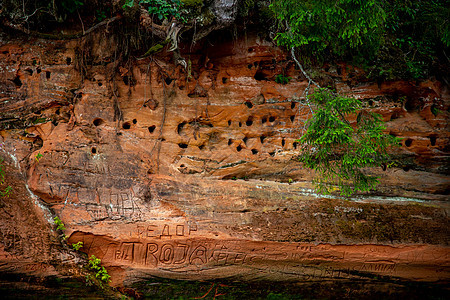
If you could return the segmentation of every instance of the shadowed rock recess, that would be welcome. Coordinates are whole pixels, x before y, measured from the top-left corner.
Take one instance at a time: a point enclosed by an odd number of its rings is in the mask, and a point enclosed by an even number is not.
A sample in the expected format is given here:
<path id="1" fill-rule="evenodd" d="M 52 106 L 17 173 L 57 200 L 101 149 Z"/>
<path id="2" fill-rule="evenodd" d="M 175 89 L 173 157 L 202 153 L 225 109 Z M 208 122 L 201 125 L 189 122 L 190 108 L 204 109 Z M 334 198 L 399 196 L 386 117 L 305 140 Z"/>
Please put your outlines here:
<path id="1" fill-rule="evenodd" d="M 393 154 L 397 162 L 392 166 L 366 170 L 381 177 L 376 193 L 357 195 L 350 199 L 316 194 L 311 183 L 314 174 L 299 163 L 300 145 L 296 140 L 304 133 L 305 123 L 311 114 L 303 99 L 308 83 L 286 52 L 249 31 L 245 36 L 232 36 L 227 33 L 211 34 L 205 43 L 180 45 L 180 52 L 187 61 L 187 68 L 174 64 L 171 55 L 163 52 L 153 57 L 130 61 L 115 72 L 114 38 L 104 32 L 92 34 L 82 41 L 57 41 L 1 36 L 0 57 L 0 115 L 1 155 L 4 159 L 6 184 L 13 188 L 10 197 L 0 198 L 0 273 L 36 276 L 77 276 L 80 256 L 61 242 L 52 224 L 55 215 L 65 223 L 68 244 L 84 242 L 80 251 L 99 257 L 111 276 L 113 286 L 129 286 L 138 281 L 156 276 L 165 278 L 194 280 L 223 279 L 311 282 L 327 280 L 344 281 L 386 279 L 447 284 L 450 274 L 449 229 L 449 116 L 450 97 L 448 86 L 433 80 L 416 82 L 398 81 L 375 83 L 366 80 L 363 70 L 342 63 L 316 71 L 316 79 L 326 85 L 333 84 L 338 92 L 359 98 L 370 111 L 382 114 L 389 133 L 402 138 L 401 147 Z M 279 84 L 274 79 L 279 73 L 292 78 L 287 85 Z"/>

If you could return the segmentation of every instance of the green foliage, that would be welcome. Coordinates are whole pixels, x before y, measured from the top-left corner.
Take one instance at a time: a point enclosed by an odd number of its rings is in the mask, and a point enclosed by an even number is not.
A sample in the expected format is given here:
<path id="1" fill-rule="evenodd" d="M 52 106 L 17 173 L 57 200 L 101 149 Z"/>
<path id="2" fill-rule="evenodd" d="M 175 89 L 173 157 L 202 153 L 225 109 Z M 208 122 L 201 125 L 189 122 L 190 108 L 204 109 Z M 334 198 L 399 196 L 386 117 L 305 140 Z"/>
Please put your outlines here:
<path id="1" fill-rule="evenodd" d="M 39 159 L 43 157 L 44 156 L 40 153 L 38 153 L 35 157 L 36 162 L 39 162 Z"/>
<path id="2" fill-rule="evenodd" d="M 382 0 L 306 0 L 302 1 L 292 0 L 272 0 L 270 7 L 279 21 L 280 32 L 275 36 L 278 43 L 289 48 L 293 47 L 301 51 L 303 56 L 321 59 L 351 59 L 355 63 L 369 70 L 371 77 L 387 79 L 402 78 L 422 78 L 429 76 L 430 70 L 440 68 L 444 73 L 450 63 L 446 57 L 450 46 L 450 23 L 448 19 L 450 12 L 450 6 L 447 0 L 437 0 L 423 1 L 401 0 L 386 1 Z M 446 66 L 437 66 L 437 61 Z"/>
<path id="3" fill-rule="evenodd" d="M 0 185 L 3 185 L 5 182 L 5 177 L 6 175 L 3 164 L 2 164 L 4 160 L 1 156 L 0 158 Z M 0 188 L 0 196 L 3 197 L 9 197 L 10 194 L 12 190 L 12 188 L 11 186 L 7 186 L 3 191 L 3 188 Z"/>
<path id="4" fill-rule="evenodd" d="M 275 82 L 279 83 L 280 84 L 284 84 L 282 85 L 288 84 L 291 78 L 292 77 L 287 77 L 282 74 L 278 74 L 275 78 Z"/>
<path id="5" fill-rule="evenodd" d="M 180 0 L 140 0 L 138 4 L 146 8 L 150 15 L 154 15 L 160 20 L 168 19 L 172 16 L 180 20 L 185 21 L 185 20 L 181 13 L 181 6 L 182 4 Z M 126 0 L 122 8 L 132 8 L 135 4 L 135 0 Z"/>
<path id="6" fill-rule="evenodd" d="M 369 191 L 374 189 L 378 182 L 377 178 L 363 173 L 363 168 L 377 166 L 388 162 L 389 158 L 387 151 L 389 147 L 398 145 L 399 139 L 383 133 L 384 123 L 380 115 L 360 110 L 362 105 L 360 100 L 339 96 L 326 89 L 320 89 L 308 98 L 317 106 L 313 117 L 308 122 L 308 128 L 306 134 L 301 137 L 299 141 L 303 144 L 302 149 L 302 155 L 300 159 L 307 167 L 315 170 L 318 174 L 318 178 L 314 180 L 318 191 L 322 193 L 330 193 L 336 184 L 342 195 L 348 196 L 358 191 Z M 357 114 L 356 125 L 352 126 L 348 120 L 349 116 Z"/>
<path id="7" fill-rule="evenodd" d="M 95 272 L 95 277 L 100 280 L 106 283 L 108 283 L 110 280 L 111 275 L 108 275 L 107 271 L 104 267 L 99 264 L 101 264 L 101 260 L 93 255 L 89 258 L 89 260 L 88 265 L 91 270 Z"/>
<path id="8" fill-rule="evenodd" d="M 81 248 L 83 247 L 83 242 L 81 241 L 77 242 L 76 244 L 72 244 L 72 248 L 77 251 Z"/>
<path id="9" fill-rule="evenodd" d="M 272 2 L 271 7 L 283 26 L 287 24 L 287 30 L 277 34 L 276 39 L 280 45 L 283 45 L 289 48 L 299 48 L 306 47 L 309 52 L 323 52 L 327 50 L 339 55 L 341 55 L 349 49 L 354 48 L 360 48 L 357 50 L 365 50 L 369 53 L 377 49 L 379 46 L 381 35 L 380 29 L 385 21 L 386 15 L 379 5 L 377 0 L 357 1 L 359 0 L 308 0 L 304 1 L 290 0 L 276 0 Z"/>
<path id="10" fill-rule="evenodd" d="M 84 4 L 83 1 L 77 0 L 61 0 L 60 3 L 62 9 L 70 13 L 74 13 L 77 9 L 81 8 Z"/>
<path id="11" fill-rule="evenodd" d="M 54 222 L 57 227 L 57 230 L 62 230 L 60 231 L 66 230 L 65 226 L 61 219 L 60 218 L 56 216 L 55 218 L 54 216 Z"/>

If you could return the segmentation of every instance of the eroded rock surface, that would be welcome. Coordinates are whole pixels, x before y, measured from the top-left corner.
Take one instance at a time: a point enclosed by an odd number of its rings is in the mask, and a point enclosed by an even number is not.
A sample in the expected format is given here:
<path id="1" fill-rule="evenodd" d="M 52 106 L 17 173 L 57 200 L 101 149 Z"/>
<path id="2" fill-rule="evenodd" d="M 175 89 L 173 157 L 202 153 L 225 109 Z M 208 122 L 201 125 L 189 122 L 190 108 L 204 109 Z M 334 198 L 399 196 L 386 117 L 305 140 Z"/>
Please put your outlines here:
<path id="1" fill-rule="evenodd" d="M 2 220 L 2 261 L 7 266 L 15 265 L 12 256 L 19 247 L 11 241 L 11 231 L 27 244 L 36 234 L 24 234 L 32 227 L 44 226 L 48 236 L 53 234 L 38 205 L 46 206 L 66 224 L 69 244 L 83 241 L 82 251 L 100 258 L 112 276 L 114 285 L 128 284 L 149 276 L 189 279 L 227 278 L 284 280 L 361 279 L 380 275 L 408 280 L 437 281 L 448 280 L 450 268 L 448 201 L 448 161 L 449 155 L 448 110 L 450 102 L 448 87 L 436 81 L 371 83 L 365 80 L 363 71 L 347 65 L 324 68 L 316 80 L 335 85 L 338 91 L 361 98 L 369 109 L 383 115 L 390 133 L 403 138 L 396 165 L 369 171 L 381 177 L 378 192 L 348 199 L 314 194 L 311 183 L 313 174 L 298 163 L 299 147 L 297 140 L 305 130 L 305 123 L 311 114 L 303 99 L 308 84 L 284 51 L 253 34 L 238 38 L 215 35 L 203 45 L 185 45 L 180 52 L 190 61 L 188 70 L 173 64 L 169 55 L 143 59 L 120 67 L 118 73 L 114 72 L 114 39 L 101 34 L 92 36 L 96 48 L 82 42 L 4 40 L 0 50 L 0 95 L 2 155 L 7 158 L 7 176 L 14 176 L 14 190 L 1 212 L 11 214 Z M 274 82 L 278 73 L 291 77 L 289 84 L 284 85 Z M 21 223 L 17 214 L 27 211 L 28 221 Z M 44 240 L 33 249 L 45 249 L 51 242 Z M 51 260 L 46 256 L 32 256 L 34 262 Z M 89 65 L 79 54 L 89 57 Z M 17 254 L 24 258 L 27 250 Z"/>

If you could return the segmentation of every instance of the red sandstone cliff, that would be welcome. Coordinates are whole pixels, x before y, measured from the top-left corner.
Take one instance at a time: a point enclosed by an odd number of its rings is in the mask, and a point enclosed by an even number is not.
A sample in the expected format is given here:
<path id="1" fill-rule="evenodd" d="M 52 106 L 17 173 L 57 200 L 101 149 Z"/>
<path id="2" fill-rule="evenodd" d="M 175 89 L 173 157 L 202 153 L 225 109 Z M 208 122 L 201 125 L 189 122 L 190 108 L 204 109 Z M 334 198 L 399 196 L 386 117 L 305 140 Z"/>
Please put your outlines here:
<path id="1" fill-rule="evenodd" d="M 72 266 L 78 262 L 77 255 L 62 246 L 51 224 L 54 215 L 60 216 L 67 228 L 68 243 L 84 242 L 82 251 L 100 258 L 112 276 L 114 285 L 123 285 L 151 276 L 185 279 L 228 278 L 285 280 L 364 279 L 374 274 L 408 280 L 447 281 L 450 273 L 449 229 L 448 122 L 450 99 L 448 87 L 435 80 L 416 82 L 397 81 L 378 84 L 366 81 L 361 70 L 345 64 L 321 69 L 317 79 L 335 85 L 339 92 L 361 98 L 370 110 L 383 114 L 390 134 L 403 138 L 401 148 L 395 153 L 398 163 L 390 168 L 368 170 L 381 177 L 377 192 L 346 199 L 315 194 L 311 186 L 312 173 L 298 162 L 299 146 L 296 140 L 304 131 L 304 123 L 311 116 L 302 101 L 307 82 L 284 51 L 251 33 L 237 39 L 216 35 L 198 46 L 184 45 L 180 52 L 190 62 L 188 70 L 174 64 L 169 54 L 128 62 L 115 74 L 115 37 L 101 32 L 81 41 L 51 41 L 2 35 L 0 50 L 0 117 L 1 155 L 5 160 L 7 184 L 13 187 L 11 197 L 1 199 L 0 271 L 34 274 L 77 274 Z M 275 76 L 283 72 L 293 79 L 286 85 L 275 83 Z"/>

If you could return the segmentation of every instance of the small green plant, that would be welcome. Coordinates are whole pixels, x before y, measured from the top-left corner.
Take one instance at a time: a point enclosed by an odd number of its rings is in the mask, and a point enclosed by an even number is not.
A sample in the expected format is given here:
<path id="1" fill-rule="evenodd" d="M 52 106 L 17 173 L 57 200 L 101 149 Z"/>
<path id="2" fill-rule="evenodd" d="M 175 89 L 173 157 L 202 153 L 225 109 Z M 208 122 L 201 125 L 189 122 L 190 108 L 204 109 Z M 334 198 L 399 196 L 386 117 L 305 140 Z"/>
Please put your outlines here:
<path id="1" fill-rule="evenodd" d="M 185 21 L 184 17 L 181 14 L 181 6 L 182 4 L 180 0 L 141 0 L 137 3 L 142 6 L 146 8 L 150 15 L 154 15 L 160 20 L 169 19 L 170 15 L 180 20 Z M 137 1 L 133 0 L 126 0 L 123 6 L 124 9 L 130 8 L 134 6 Z"/>
<path id="2" fill-rule="evenodd" d="M 35 157 L 36 162 L 39 162 L 39 159 L 43 157 L 44 156 L 40 153 L 38 153 Z"/>
<path id="3" fill-rule="evenodd" d="M 81 248 L 83 247 L 83 243 L 84 242 L 80 241 L 79 242 L 72 244 L 72 248 L 77 251 Z"/>
<path id="4" fill-rule="evenodd" d="M 1 157 L 0 158 L 0 185 L 3 185 L 5 182 L 5 177 L 6 173 L 5 173 L 3 164 L 1 163 L 5 160 Z M 10 194 L 12 190 L 12 188 L 11 186 L 7 186 L 4 191 L 1 187 L 0 192 L 0 196 L 3 197 L 9 197 Z"/>
<path id="5" fill-rule="evenodd" d="M 431 107 L 431 110 L 432 114 L 436 117 L 441 111 L 434 105 Z"/>
<path id="6" fill-rule="evenodd" d="M 287 77 L 282 74 L 278 74 L 275 78 L 275 82 L 279 83 L 280 84 L 284 84 L 282 85 L 288 84 L 291 78 L 292 77 Z"/>
<path id="7" fill-rule="evenodd" d="M 289 184 L 292 184 L 293 183 L 293 179 L 289 178 L 288 181 Z"/>
<path id="8" fill-rule="evenodd" d="M 99 264 L 101 264 L 101 260 L 95 256 L 93 254 L 89 259 L 89 269 L 95 272 L 95 278 L 96 278 L 106 283 L 108 283 L 110 280 L 111 275 L 108 275 L 107 271 L 104 267 Z"/>
<path id="9" fill-rule="evenodd" d="M 54 222 L 57 227 L 57 230 L 64 231 L 62 230 L 66 230 L 65 226 L 61 219 L 60 218 L 56 216 L 55 218 L 54 216 Z"/>

